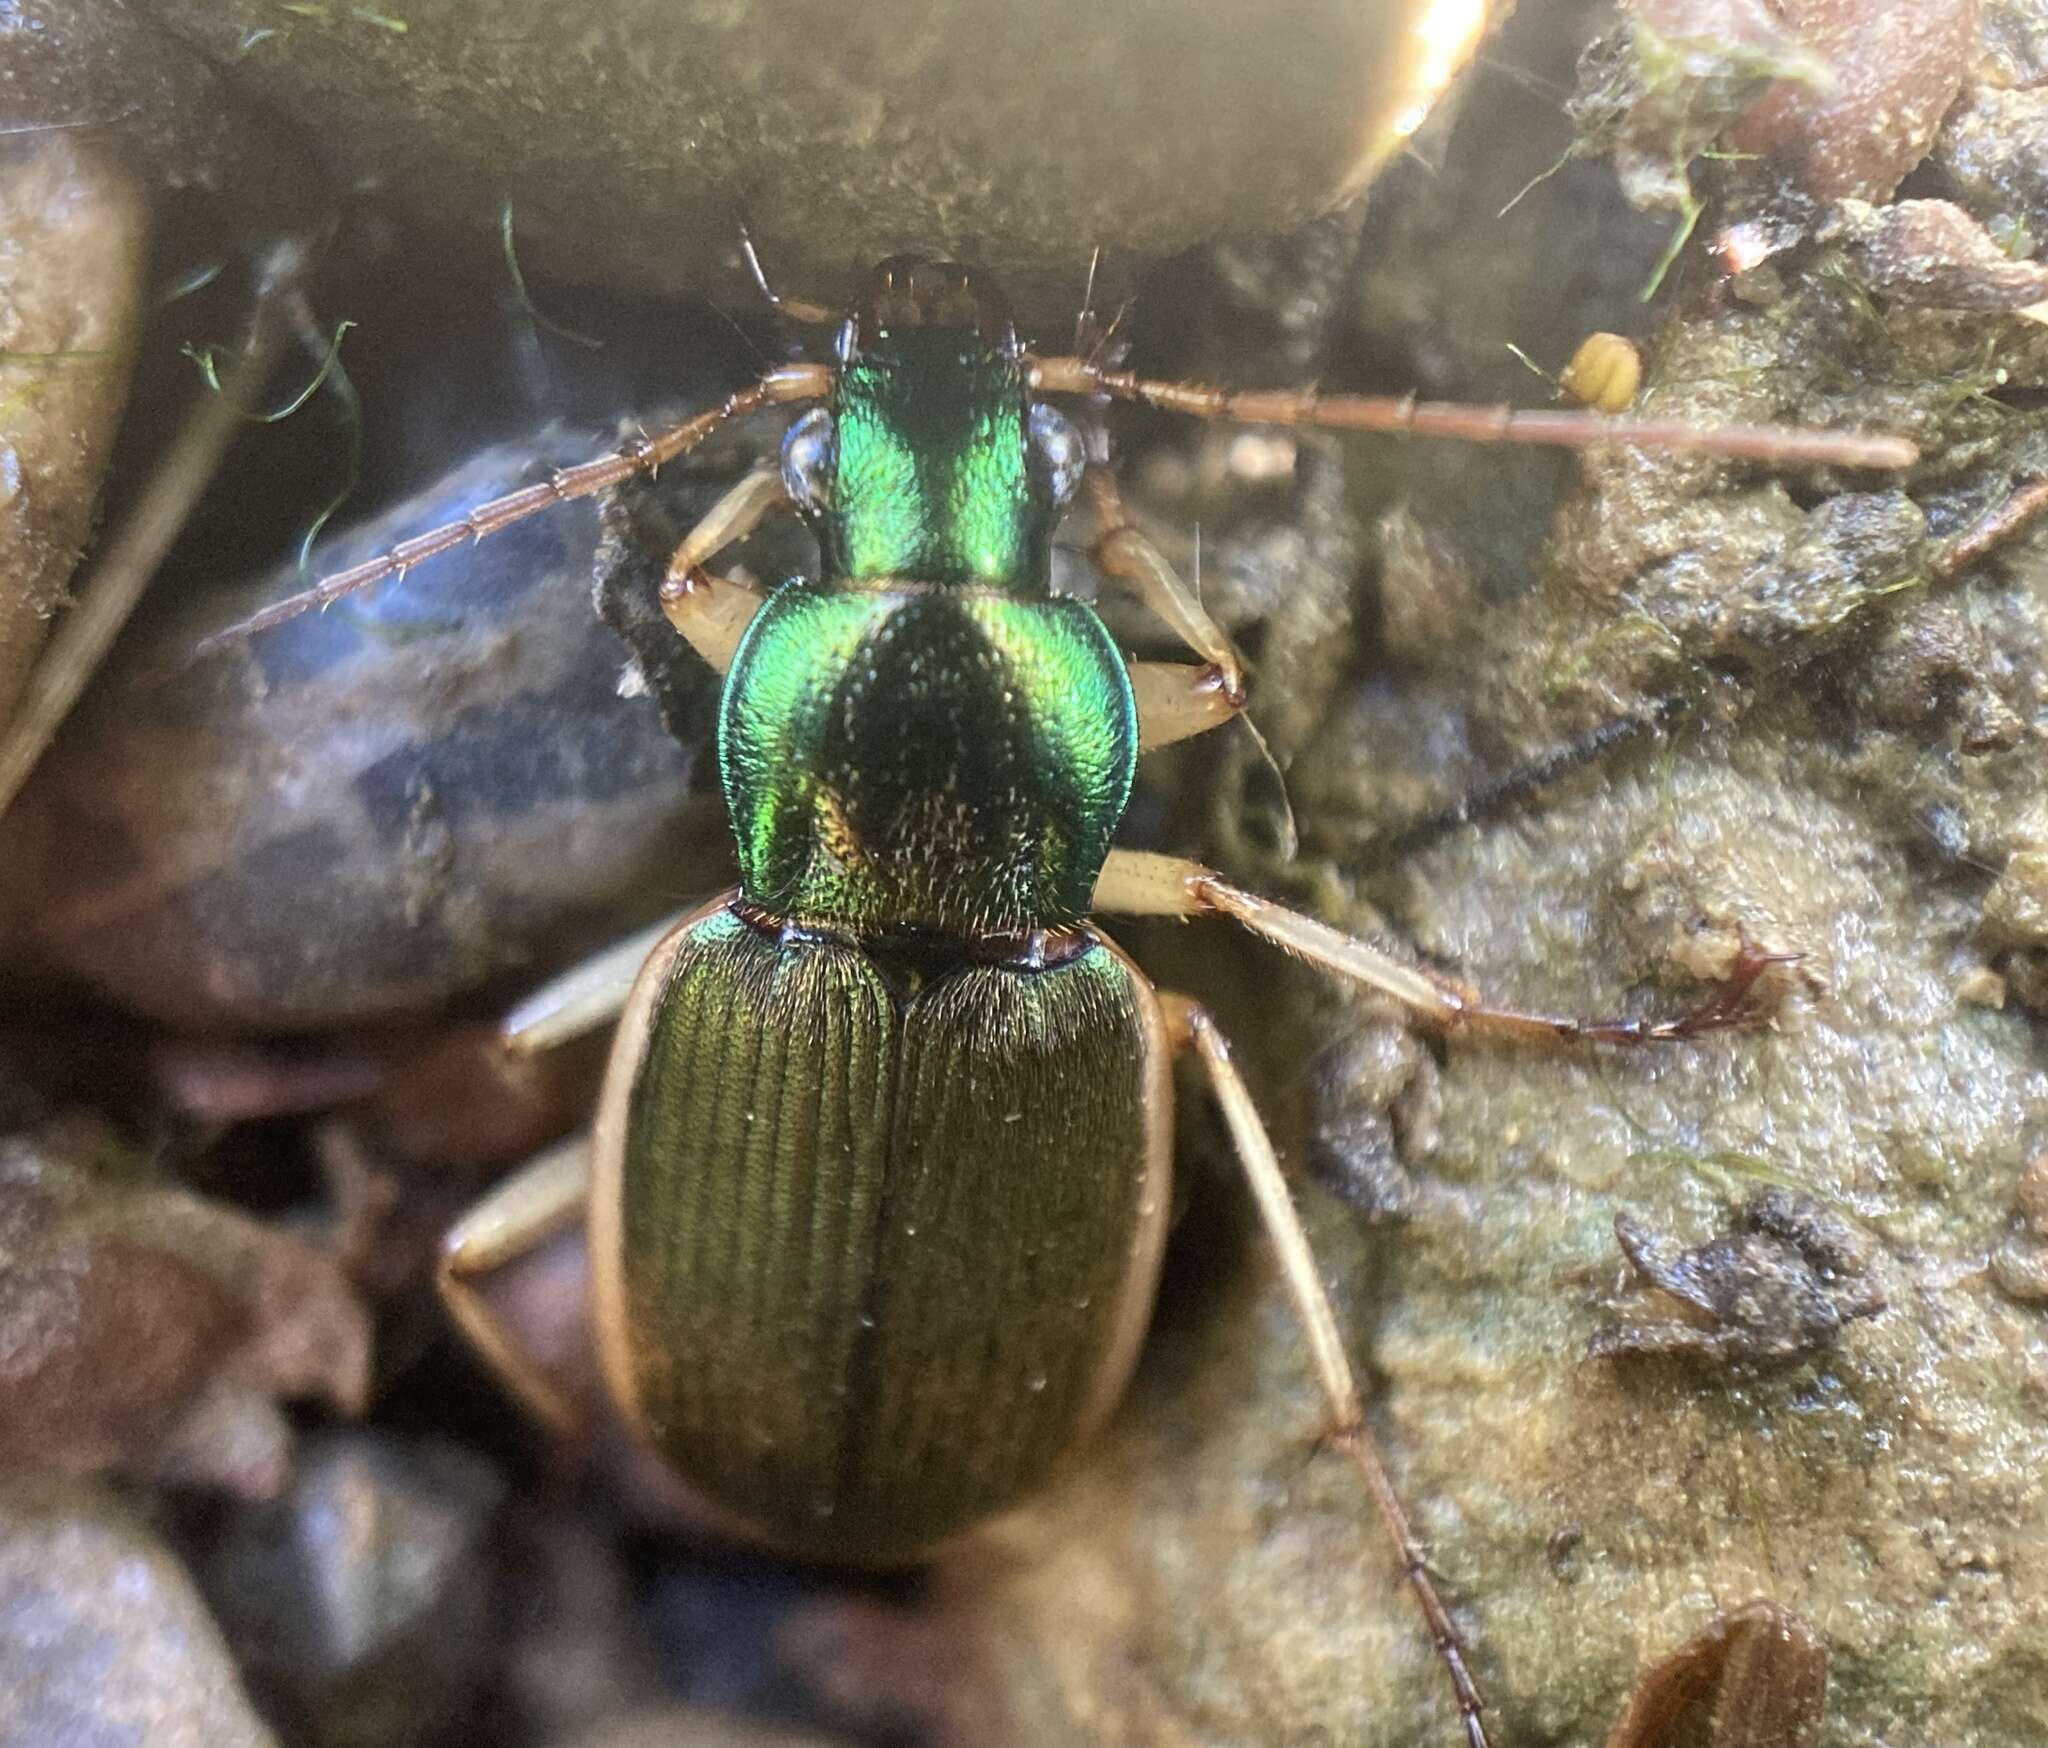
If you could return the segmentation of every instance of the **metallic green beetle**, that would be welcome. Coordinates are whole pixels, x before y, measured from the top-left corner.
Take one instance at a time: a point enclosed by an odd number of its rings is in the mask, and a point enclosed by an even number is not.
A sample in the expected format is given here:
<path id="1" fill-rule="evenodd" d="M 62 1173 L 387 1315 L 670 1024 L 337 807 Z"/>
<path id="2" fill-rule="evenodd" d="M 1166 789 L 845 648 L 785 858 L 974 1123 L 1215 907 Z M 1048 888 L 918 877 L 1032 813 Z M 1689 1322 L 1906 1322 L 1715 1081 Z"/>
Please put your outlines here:
<path id="1" fill-rule="evenodd" d="M 543 992 L 507 1023 L 525 1049 L 622 1012 L 590 1148 L 558 1153 L 503 1186 L 448 1236 L 440 1281 L 456 1318 L 535 1408 L 560 1421 L 570 1410 L 491 1314 L 475 1278 L 584 1215 L 598 1346 L 609 1393 L 644 1441 L 735 1525 L 793 1555 L 872 1565 L 913 1560 L 1029 1494 L 1118 1401 L 1155 1294 L 1169 1191 L 1173 1052 L 1195 1053 L 1216 1093 L 1306 1331 L 1333 1442 L 1353 1459 L 1384 1518 L 1454 1686 L 1467 1742 L 1485 1748 L 1481 1698 L 1363 1422 L 1357 1390 L 1274 1152 L 1216 1027 L 1192 1001 L 1156 992 L 1090 914 L 1227 915 L 1285 949 L 1401 1001 L 1437 1027 L 1617 1042 L 1680 1037 L 1733 1018 L 1761 959 L 1685 1020 L 1584 1022 L 1514 1012 L 1173 858 L 1111 849 L 1140 751 L 1225 722 L 1244 702 L 1243 672 L 1228 640 L 1123 511 L 1112 479 L 1047 393 L 1115 395 L 1204 416 L 1584 442 L 1589 435 L 1876 464 L 1907 458 L 1887 441 L 1770 430 L 1720 431 L 1299 394 L 1229 394 L 1026 353 L 996 302 L 953 264 L 897 259 L 878 268 L 830 366 L 787 366 L 694 420 L 491 505 L 323 583 L 255 624 L 336 596 L 561 499 L 597 490 L 683 453 L 723 420 L 767 405 L 820 401 L 688 537 L 672 561 L 662 602 L 675 626 L 724 677 L 717 751 L 742 869 L 740 887 Z M 1048 552 L 1057 519 L 1082 494 L 1094 509 L 1094 562 L 1186 639 L 1199 663 L 1127 663 L 1090 605 L 1053 593 Z M 821 574 L 760 594 L 707 568 L 715 554 L 777 510 L 795 510 L 817 532 Z"/>

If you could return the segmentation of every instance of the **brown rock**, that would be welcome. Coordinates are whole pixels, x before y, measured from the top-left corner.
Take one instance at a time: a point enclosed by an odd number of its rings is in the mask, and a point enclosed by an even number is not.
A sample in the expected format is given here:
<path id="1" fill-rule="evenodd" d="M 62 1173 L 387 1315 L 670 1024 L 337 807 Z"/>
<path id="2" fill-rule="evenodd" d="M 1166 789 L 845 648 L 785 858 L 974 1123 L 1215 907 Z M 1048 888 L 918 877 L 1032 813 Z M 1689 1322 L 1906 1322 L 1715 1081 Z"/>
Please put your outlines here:
<path id="1" fill-rule="evenodd" d="M 590 609 L 597 514 L 579 503 L 442 561 L 427 585 L 305 617 L 215 660 L 166 673 L 165 657 L 303 582 L 289 560 L 237 587 L 149 601 L 15 803 L 0 842 L 0 908 L 21 905 L 20 951 L 124 1005 L 190 1030 L 322 1029 L 431 1008 L 494 977 L 530 975 L 535 958 L 599 944 L 608 929 L 673 906 L 677 890 L 714 890 L 727 880 L 728 840 L 710 802 L 688 795 L 694 753 L 669 735 L 649 698 L 619 696 L 624 651 Z M 586 457 L 600 440 L 552 426 L 525 442 L 485 449 L 326 549 L 345 564 L 551 466 Z"/>
<path id="2" fill-rule="evenodd" d="M 1737 124 L 1730 139 L 1735 151 L 1761 153 L 1770 167 L 1813 201 L 1885 200 L 1926 153 L 1976 51 L 1982 0 L 1945 0 L 1933 6 L 1899 5 L 1893 0 L 1793 0 L 1774 8 L 1798 44 L 1818 63 L 1815 76 L 1781 82 Z"/>
<path id="3" fill-rule="evenodd" d="M 1987 82 L 1967 91 L 1945 121 L 1933 161 L 1961 205 L 1987 221 L 2000 224 L 2005 235 L 2017 235 L 2036 246 L 2048 232 L 2048 88 L 2013 89 Z"/>
<path id="4" fill-rule="evenodd" d="M 49 1477 L 15 1474 L 0 1482 L 0 1745 L 21 1748 L 276 1748 L 275 1738 L 251 1710 L 228 1652 L 190 1579 L 172 1556 L 110 1499 L 98 1491 Z"/>
<path id="5" fill-rule="evenodd" d="M 2048 265 L 2010 257 L 1972 216 L 1954 203 L 1935 200 L 1901 200 L 1880 208 L 1855 199 L 1845 200 L 1817 234 L 1823 240 L 1840 240 L 1848 246 L 1856 275 L 1874 290 L 1902 303 L 1932 308 L 1993 314 L 2038 312 L 2037 319 L 2048 320 Z"/>
<path id="6" fill-rule="evenodd" d="M 87 540 L 126 395 L 139 326 L 150 213 L 135 178 L 123 164 L 79 133 L 55 132 L 6 141 L 0 160 L 0 724 L 4 724 Z"/>
<path id="7" fill-rule="evenodd" d="M 275 1399 L 318 1395 L 343 1410 L 360 1410 L 367 1389 L 370 1333 L 367 1321 L 333 1259 L 238 1212 L 152 1181 L 123 1162 L 106 1136 L 87 1124 L 0 1139 L 0 1458 L 84 1474 L 108 1471 L 221 1487 L 254 1498 L 274 1493 L 287 1479 L 292 1435 Z"/>
<path id="8" fill-rule="evenodd" d="M 501 203 L 511 200 L 523 257 L 554 275 L 669 291 L 738 286 L 737 225 L 749 220 L 776 278 L 812 297 L 841 298 L 847 269 L 898 249 L 946 247 L 993 270 L 1024 305 L 1068 319 L 1092 241 L 1160 255 L 1217 232 L 1287 230 L 1355 189 L 1400 141 L 1396 128 L 1456 62 L 1441 9 L 1434 42 L 1410 34 L 1426 8 L 1409 0 L 1300 0 L 1109 9 L 1085 0 L 904 0 L 853 16 L 836 0 L 754 0 L 680 10 L 659 0 L 611 0 L 566 11 L 543 0 L 497 0 L 484 11 L 415 6 L 398 31 L 364 8 L 293 17 L 264 0 L 151 0 L 148 12 L 306 128 L 342 185 L 383 185 L 440 238 L 496 257 Z M 1477 25 L 1479 7 L 1447 22 Z"/>
<path id="9" fill-rule="evenodd" d="M 286 1494 L 240 1512 L 202 1559 L 201 1580 L 268 1713 L 291 1724 L 293 1739 L 332 1748 L 399 1748 L 432 1740 L 471 1706 L 492 1652 L 489 1534 L 504 1485 L 483 1461 L 450 1445 L 401 1441 L 386 1433 L 331 1432 L 309 1442 Z"/>

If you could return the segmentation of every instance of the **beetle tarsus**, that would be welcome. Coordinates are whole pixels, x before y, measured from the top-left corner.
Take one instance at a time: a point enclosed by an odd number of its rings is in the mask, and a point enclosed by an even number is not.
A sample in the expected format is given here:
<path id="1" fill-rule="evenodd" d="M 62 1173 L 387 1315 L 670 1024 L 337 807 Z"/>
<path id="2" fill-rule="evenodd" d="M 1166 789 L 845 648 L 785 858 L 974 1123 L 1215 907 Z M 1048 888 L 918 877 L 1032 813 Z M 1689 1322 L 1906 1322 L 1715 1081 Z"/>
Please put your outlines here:
<path id="1" fill-rule="evenodd" d="M 1359 1470 L 1398 1546 L 1404 1578 L 1422 1613 L 1425 1626 L 1450 1681 L 1468 1743 L 1475 1748 L 1489 1748 L 1483 1718 L 1486 1704 L 1466 1661 L 1464 1645 L 1435 1586 L 1427 1554 L 1413 1536 L 1404 1511 L 1362 1422 L 1330 1431 L 1326 1441 L 1346 1455 Z"/>
<path id="2" fill-rule="evenodd" d="M 1566 1036 L 1592 1042 L 1633 1046 L 1659 1042 L 1681 1042 L 1744 1023 L 1749 1017 L 1749 998 L 1758 980 L 1773 967 L 1798 963 L 1804 955 L 1794 952 L 1772 952 L 1757 948 L 1744 937 L 1732 967 L 1706 999 L 1688 1013 L 1667 1021 L 1630 1020 L 1573 1024 Z"/>

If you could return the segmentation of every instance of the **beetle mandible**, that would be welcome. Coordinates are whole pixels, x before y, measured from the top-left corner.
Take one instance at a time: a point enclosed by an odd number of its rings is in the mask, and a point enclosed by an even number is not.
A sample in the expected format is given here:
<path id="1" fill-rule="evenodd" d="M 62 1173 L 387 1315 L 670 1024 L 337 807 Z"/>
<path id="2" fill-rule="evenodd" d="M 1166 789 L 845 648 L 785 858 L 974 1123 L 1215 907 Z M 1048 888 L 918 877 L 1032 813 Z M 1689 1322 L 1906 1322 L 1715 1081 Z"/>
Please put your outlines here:
<path id="1" fill-rule="evenodd" d="M 583 1215 L 603 1379 L 629 1425 L 724 1517 L 787 1554 L 871 1566 L 917 1559 L 1030 1493 L 1115 1405 L 1133 1366 L 1155 1293 L 1169 1198 L 1173 1056 L 1192 1054 L 1216 1097 L 1306 1337 L 1331 1442 L 1354 1463 L 1386 1527 L 1454 1690 L 1468 1748 L 1486 1748 L 1484 1702 L 1368 1428 L 1347 1356 L 1275 1152 L 1218 1026 L 1192 999 L 1155 990 L 1091 916 L 1228 917 L 1273 945 L 1399 1003 L 1435 1029 L 1615 1045 L 1679 1039 L 1734 1021 L 1767 956 L 1750 955 L 1700 1009 L 1673 1021 L 1587 1020 L 1517 1011 L 1179 859 L 1111 847 L 1141 752 L 1214 728 L 1244 708 L 1247 676 L 1228 638 L 1124 511 L 1113 477 L 1051 395 L 1111 397 L 1211 419 L 1562 443 L 1611 441 L 1856 466 L 1905 466 L 1914 450 L 1896 439 L 1762 427 L 1718 428 L 1302 392 L 1238 392 L 1132 376 L 1090 351 L 1043 357 L 1022 347 L 998 297 L 953 263 L 899 256 L 876 267 L 852 315 L 776 298 L 797 319 L 839 319 L 835 362 L 783 365 L 701 414 L 399 544 L 221 635 L 259 630 L 563 501 L 654 471 L 741 414 L 811 402 L 770 462 L 742 478 L 686 537 L 670 563 L 661 602 L 672 625 L 722 678 L 717 756 L 742 871 L 739 886 L 542 991 L 506 1021 L 507 1038 L 527 1050 L 620 1015 L 590 1148 L 557 1152 L 500 1186 L 447 1235 L 439 1281 L 454 1318 L 528 1404 L 559 1425 L 571 1411 L 490 1311 L 477 1279 Z M 1126 661 L 1091 606 L 1051 588 L 1051 536 L 1067 507 L 1084 498 L 1094 517 L 1093 564 L 1167 624 L 1197 662 Z M 820 572 L 765 592 L 709 567 L 771 514 L 794 511 L 818 537 Z"/>

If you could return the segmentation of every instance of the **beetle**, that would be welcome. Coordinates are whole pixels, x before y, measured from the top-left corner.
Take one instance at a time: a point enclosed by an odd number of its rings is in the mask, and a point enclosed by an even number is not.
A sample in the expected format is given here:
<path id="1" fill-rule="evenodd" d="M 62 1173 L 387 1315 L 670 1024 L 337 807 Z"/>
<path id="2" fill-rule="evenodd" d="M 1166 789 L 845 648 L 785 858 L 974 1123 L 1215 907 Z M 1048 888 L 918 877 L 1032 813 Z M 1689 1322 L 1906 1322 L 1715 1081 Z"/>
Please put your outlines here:
<path id="1" fill-rule="evenodd" d="M 1138 378 L 1091 351 L 1044 357 L 1023 347 L 998 295 L 956 263 L 899 256 L 877 266 L 850 316 L 768 294 L 789 316 L 838 321 L 834 362 L 781 365 L 711 409 L 408 540 L 221 634 L 243 636 L 549 507 L 655 470 L 744 413 L 815 403 L 681 542 L 660 593 L 670 624 L 721 677 L 717 757 L 740 862 L 739 886 L 541 991 L 506 1020 L 506 1036 L 524 1050 L 619 1016 L 589 1148 L 557 1152 L 502 1184 L 447 1235 L 437 1280 L 453 1317 L 521 1397 L 559 1426 L 572 1412 L 489 1309 L 479 1279 L 582 1215 L 587 1233 L 593 1325 L 608 1394 L 640 1437 L 727 1520 L 786 1554 L 874 1567 L 919 1559 L 1029 1494 L 1110 1412 L 1132 1370 L 1156 1289 L 1170 1195 L 1173 1057 L 1195 1057 L 1220 1108 L 1307 1339 L 1330 1441 L 1357 1467 L 1452 1683 L 1468 1748 L 1485 1748 L 1484 1701 L 1363 1417 L 1360 1394 L 1276 1154 L 1217 1023 L 1192 999 L 1154 989 L 1093 915 L 1222 917 L 1449 1032 L 1620 1045 L 1679 1039 L 1735 1021 L 1770 956 L 1749 954 L 1702 1007 L 1676 1020 L 1586 1020 L 1514 1010 L 1175 857 L 1112 847 L 1141 752 L 1215 728 L 1244 709 L 1247 675 L 1228 638 L 1127 514 L 1103 457 L 1051 396 L 1108 397 L 1212 419 L 1551 442 L 1617 441 L 1872 467 L 1911 462 L 1898 439 L 1756 427 L 1722 429 L 1299 392 L 1242 392 Z M 1127 661 L 1090 605 L 1052 589 L 1051 535 L 1068 507 L 1085 501 L 1094 518 L 1093 565 L 1166 623 L 1197 661 Z M 820 571 L 765 592 L 711 568 L 720 552 L 778 512 L 795 512 L 817 536 Z"/>

